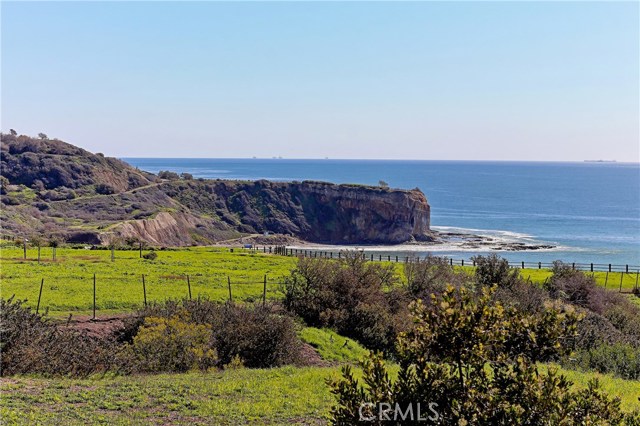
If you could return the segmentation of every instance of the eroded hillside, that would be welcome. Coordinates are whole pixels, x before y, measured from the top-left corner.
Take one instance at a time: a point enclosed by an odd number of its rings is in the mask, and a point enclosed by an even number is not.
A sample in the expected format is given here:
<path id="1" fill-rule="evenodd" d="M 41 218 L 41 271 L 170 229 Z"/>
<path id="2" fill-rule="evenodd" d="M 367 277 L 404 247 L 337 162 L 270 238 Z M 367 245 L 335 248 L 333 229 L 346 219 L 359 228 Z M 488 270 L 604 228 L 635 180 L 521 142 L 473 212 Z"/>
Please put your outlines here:
<path id="1" fill-rule="evenodd" d="M 310 181 L 289 183 L 262 181 L 195 180 L 187 175 L 165 174 L 166 179 L 138 170 L 119 160 L 92 153 L 61 141 L 2 134 L 2 220 L 4 233 L 19 236 L 57 234 L 72 242 L 103 243 L 116 237 L 131 240 L 139 239 L 155 245 L 178 246 L 211 243 L 245 235 L 265 232 L 288 235 L 315 242 L 351 244 L 374 243 L 399 243 L 411 240 L 429 240 L 430 208 L 423 193 L 417 189 L 409 191 L 357 185 L 340 185 Z"/>

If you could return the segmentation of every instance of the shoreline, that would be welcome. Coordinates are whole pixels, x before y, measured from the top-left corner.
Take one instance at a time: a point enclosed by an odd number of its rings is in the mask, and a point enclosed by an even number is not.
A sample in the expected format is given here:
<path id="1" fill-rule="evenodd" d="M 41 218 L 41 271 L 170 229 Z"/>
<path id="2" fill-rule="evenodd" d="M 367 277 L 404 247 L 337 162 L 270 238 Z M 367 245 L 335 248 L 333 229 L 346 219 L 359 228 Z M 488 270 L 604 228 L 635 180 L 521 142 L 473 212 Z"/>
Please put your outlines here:
<path id="1" fill-rule="evenodd" d="M 366 243 L 356 244 L 344 244 L 306 241 L 299 238 L 280 234 L 253 234 L 235 239 L 218 242 L 215 246 L 228 246 L 241 247 L 245 245 L 264 246 L 285 246 L 292 249 L 359 250 L 382 252 L 413 252 L 432 251 L 441 252 L 456 251 L 519 252 L 557 251 L 563 248 L 561 246 L 538 242 L 520 241 L 528 238 L 516 237 L 508 238 L 483 235 L 471 233 L 432 230 L 432 241 L 417 241 L 413 240 L 395 244 Z"/>

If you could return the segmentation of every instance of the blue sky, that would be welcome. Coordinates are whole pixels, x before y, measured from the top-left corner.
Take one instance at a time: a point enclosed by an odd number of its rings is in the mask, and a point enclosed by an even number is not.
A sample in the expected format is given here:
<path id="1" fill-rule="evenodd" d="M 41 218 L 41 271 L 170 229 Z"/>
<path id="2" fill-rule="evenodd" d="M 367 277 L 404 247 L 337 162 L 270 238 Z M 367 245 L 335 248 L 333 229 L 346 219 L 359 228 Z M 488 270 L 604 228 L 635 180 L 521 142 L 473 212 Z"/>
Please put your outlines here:
<path id="1" fill-rule="evenodd" d="M 446 3 L 426 2 L 329 3 L 307 2 L 181 2 L 1 2 L 2 24 L 2 130 L 34 135 L 41 131 L 88 149 L 122 157 L 214 157 L 359 158 L 551 160 L 615 159 L 619 161 L 639 161 L 639 3 L 547 2 Z"/>

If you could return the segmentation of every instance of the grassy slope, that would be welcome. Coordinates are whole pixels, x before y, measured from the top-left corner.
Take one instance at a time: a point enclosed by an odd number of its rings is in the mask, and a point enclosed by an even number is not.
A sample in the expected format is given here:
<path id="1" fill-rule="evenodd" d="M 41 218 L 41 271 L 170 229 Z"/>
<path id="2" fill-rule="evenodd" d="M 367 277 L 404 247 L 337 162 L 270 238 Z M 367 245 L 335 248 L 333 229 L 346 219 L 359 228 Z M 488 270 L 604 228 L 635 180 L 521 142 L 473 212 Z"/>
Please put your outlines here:
<path id="1" fill-rule="evenodd" d="M 45 279 L 41 305 L 41 309 L 48 308 L 52 316 L 64 316 L 70 313 L 87 314 L 91 311 L 93 290 L 92 277 L 96 272 L 97 280 L 97 308 L 100 314 L 124 312 L 137 308 L 143 303 L 141 275 L 146 274 L 147 301 L 187 297 L 188 291 L 185 275 L 189 275 L 191 284 L 192 296 L 205 295 L 214 300 L 226 300 L 228 296 L 227 276 L 231 278 L 233 299 L 250 301 L 260 299 L 262 295 L 264 274 L 268 277 L 267 298 L 281 298 L 280 284 L 295 264 L 295 258 L 250 253 L 237 250 L 231 254 L 228 249 L 199 247 L 170 251 L 159 251 L 156 261 L 141 260 L 137 251 L 116 251 L 116 262 L 110 262 L 110 252 L 106 250 L 86 250 L 58 249 L 57 262 L 51 262 L 51 248 L 42 248 L 42 261 L 39 265 L 35 260 L 37 253 L 35 249 L 29 249 L 27 261 L 22 260 L 22 250 L 13 246 L 0 249 L 0 292 L 5 298 L 15 294 L 18 299 L 28 299 L 28 305 L 36 307 L 41 278 Z M 606 287 L 618 290 L 621 274 L 623 278 L 623 289 L 630 290 L 635 284 L 636 274 L 611 273 Z M 524 269 L 521 273 L 525 279 L 529 278 L 534 282 L 542 282 L 552 274 L 547 270 Z M 595 273 L 598 284 L 604 285 L 607 273 Z M 402 264 L 397 264 L 397 270 L 402 274 Z M 471 274 L 473 269 L 464 267 Z"/>
<path id="2" fill-rule="evenodd" d="M 229 370 L 221 372 L 85 379 L 50 379 L 19 377 L 1 380 L 2 397 L 1 416 L 6 424 L 165 424 L 215 424 L 226 425 L 259 424 L 324 424 L 326 415 L 334 401 L 325 380 L 339 377 L 339 368 L 304 368 L 284 367 L 270 370 Z M 562 370 L 578 387 L 584 387 L 589 379 L 597 376 L 609 394 L 621 397 L 624 410 L 632 410 L 640 405 L 636 399 L 640 392 L 640 381 L 627 381 L 603 375 Z"/>
<path id="3" fill-rule="evenodd" d="M 39 265 L 33 258 L 38 255 L 35 249 L 29 250 L 27 261 L 22 260 L 22 250 L 14 248 L 2 248 L 1 253 L 1 294 L 6 298 L 14 294 L 20 299 L 28 299 L 28 305 L 36 307 L 41 278 L 45 279 L 40 309 L 49 308 L 51 315 L 88 314 L 92 307 L 93 285 L 92 277 L 95 272 L 97 279 L 97 308 L 100 313 L 126 312 L 141 306 L 143 302 L 142 274 L 145 274 L 147 301 L 188 297 L 186 274 L 190 277 L 192 297 L 203 295 L 215 300 L 226 300 L 228 296 L 227 276 L 231 279 L 234 300 L 256 300 L 262 298 L 264 274 L 268 277 L 267 298 L 280 298 L 280 284 L 295 263 L 295 259 L 236 250 L 233 254 L 226 249 L 200 247 L 173 251 L 158 251 L 158 258 L 154 261 L 140 259 L 138 251 L 116 251 L 115 262 L 111 262 L 109 250 L 89 250 L 57 249 L 57 262 L 51 262 L 51 248 L 42 248 L 42 261 Z"/>
<path id="4" fill-rule="evenodd" d="M 301 339 L 316 349 L 322 359 L 333 363 L 340 362 L 356 363 L 368 355 L 368 351 L 361 346 L 355 341 L 349 338 L 341 336 L 333 331 L 326 329 L 319 329 L 311 327 L 305 327 L 299 334 Z"/>
<path id="5" fill-rule="evenodd" d="M 337 369 L 284 367 L 270 370 L 228 370 L 223 372 L 207 373 L 171 374 L 82 380 L 62 379 L 51 380 L 32 378 L 2 379 L 2 418 L 9 424 L 167 424 L 225 424 L 229 425 L 250 424 L 299 424 L 322 423 L 322 419 L 331 403 L 331 396 L 325 383 L 325 378 L 338 375 Z"/>
<path id="6" fill-rule="evenodd" d="M 150 423 L 197 424 L 322 424 L 333 400 L 325 383 L 326 378 L 339 376 L 339 368 L 302 368 L 286 367 L 272 370 L 230 370 L 222 372 L 103 378 L 81 380 L 20 377 L 2 379 L 1 417 L 8 424 L 146 424 Z M 295 259 L 242 252 L 231 253 L 224 249 L 196 248 L 174 251 L 162 251 L 154 262 L 139 259 L 136 251 L 116 252 L 116 262 L 111 263 L 109 251 L 94 251 L 58 249 L 58 262 L 22 261 L 20 249 L 4 248 L 1 254 L 2 297 L 14 294 L 20 298 L 28 298 L 30 305 L 35 306 L 40 277 L 45 277 L 42 307 L 50 307 L 53 315 L 88 312 L 91 306 L 92 285 L 91 276 L 95 271 L 98 276 L 98 308 L 124 312 L 142 304 L 140 274 L 148 274 L 147 292 L 149 301 L 187 296 L 187 287 L 182 275 L 190 274 L 193 296 L 205 294 L 214 299 L 223 300 L 227 297 L 226 277 L 230 275 L 235 299 L 258 299 L 262 292 L 262 280 L 265 273 L 274 281 L 280 281 L 295 264 Z M 300 331 L 301 338 L 316 348 L 323 358 L 332 363 L 353 363 L 367 352 L 351 340 L 344 347 L 345 338 L 330 331 L 306 328 Z M 622 397 L 624 409 L 630 410 L 638 406 L 637 397 L 640 393 L 640 382 L 623 380 L 599 374 L 563 371 L 578 386 L 585 386 L 590 378 L 599 377 L 607 392 Z M 549 272 L 532 270 L 530 274 L 533 281 L 542 282 Z M 277 284 L 269 286 L 268 297 L 280 297 Z M 42 249 L 43 259 L 50 257 L 50 248 Z M 30 250 L 29 257 L 35 256 L 35 250 Z M 239 284 L 250 280 L 256 284 Z M 526 278 L 530 271 L 523 271 Z"/>

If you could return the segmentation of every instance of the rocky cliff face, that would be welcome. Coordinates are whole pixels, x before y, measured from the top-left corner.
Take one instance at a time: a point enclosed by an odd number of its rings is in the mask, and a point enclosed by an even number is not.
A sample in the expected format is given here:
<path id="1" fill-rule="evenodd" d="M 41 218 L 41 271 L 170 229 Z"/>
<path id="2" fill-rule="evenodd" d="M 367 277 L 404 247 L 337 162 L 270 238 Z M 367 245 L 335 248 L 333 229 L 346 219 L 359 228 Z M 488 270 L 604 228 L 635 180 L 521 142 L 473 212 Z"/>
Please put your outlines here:
<path id="1" fill-rule="evenodd" d="M 252 182 L 210 181 L 206 182 L 183 182 L 162 188 L 169 196 L 196 212 L 215 217 L 244 233 L 260 233 L 268 231 L 280 234 L 289 234 L 308 241 L 338 244 L 392 244 L 415 240 L 430 240 L 430 207 L 423 193 L 418 190 L 405 191 L 358 185 L 339 185 L 321 182 L 281 183 L 262 181 Z"/>
<path id="2" fill-rule="evenodd" d="M 287 183 L 181 179 L 176 175 L 168 180 L 137 170 L 122 161 L 93 154 L 61 141 L 3 134 L 0 191 L 3 208 L 0 213 L 4 233 L 17 236 L 62 234 L 71 242 L 91 244 L 108 241 L 116 234 L 126 239 L 141 239 L 153 245 L 172 246 L 207 244 L 251 234 L 273 233 L 293 236 L 307 241 L 338 244 L 394 244 L 414 240 L 430 240 L 430 208 L 423 193 L 418 189 L 409 191 L 357 185 L 340 185 L 311 181 Z"/>
<path id="3" fill-rule="evenodd" d="M 341 185 L 313 182 L 305 182 L 298 185 L 293 184 L 286 190 L 300 200 L 300 206 L 304 213 L 306 227 L 299 232 L 301 237 L 310 241 L 345 244 L 375 243 L 388 244 L 400 243 L 412 240 L 426 240 L 430 238 L 430 207 L 423 193 L 418 190 L 404 191 L 362 186 Z"/>

